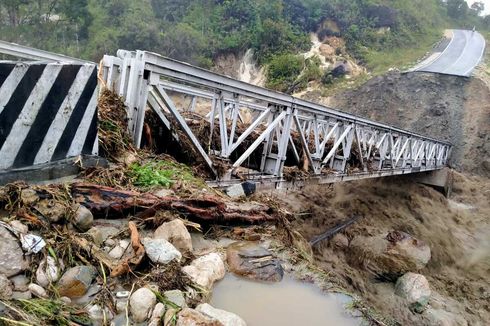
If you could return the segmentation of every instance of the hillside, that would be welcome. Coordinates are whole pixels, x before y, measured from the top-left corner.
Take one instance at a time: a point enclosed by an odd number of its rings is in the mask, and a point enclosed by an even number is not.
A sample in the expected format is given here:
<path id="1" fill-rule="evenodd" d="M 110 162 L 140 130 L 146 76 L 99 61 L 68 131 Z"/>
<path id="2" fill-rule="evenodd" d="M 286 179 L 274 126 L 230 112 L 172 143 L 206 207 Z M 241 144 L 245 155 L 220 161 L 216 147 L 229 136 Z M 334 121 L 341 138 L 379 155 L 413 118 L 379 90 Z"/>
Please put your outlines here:
<path id="1" fill-rule="evenodd" d="M 479 29 L 490 28 L 490 19 L 479 17 L 480 8 L 469 9 L 463 0 L 394 1 L 378 0 L 255 0 L 251 1 L 243 0 L 149 0 L 137 1 L 67 0 L 63 1 L 49 0 L 29 1 L 14 0 L 0 2 L 0 34 L 3 40 L 15 42 L 98 62 L 104 53 L 114 53 L 120 48 L 129 50 L 142 49 L 157 52 L 170 57 L 209 68 L 220 64 L 219 58 L 228 55 L 242 56 L 249 49 L 253 51 L 255 60 L 261 65 L 269 65 L 267 86 L 284 91 L 292 92 L 304 89 L 310 81 L 318 81 L 328 85 L 341 75 L 331 69 L 322 69 L 315 57 L 308 60 L 294 55 L 308 51 L 311 46 L 309 33 L 316 32 L 321 42 L 333 37 L 342 39 L 343 45 L 335 49 L 339 55 L 365 66 L 371 71 L 382 72 L 391 66 L 409 62 L 419 57 L 440 37 L 443 28 L 447 26 L 469 28 L 476 25 Z"/>

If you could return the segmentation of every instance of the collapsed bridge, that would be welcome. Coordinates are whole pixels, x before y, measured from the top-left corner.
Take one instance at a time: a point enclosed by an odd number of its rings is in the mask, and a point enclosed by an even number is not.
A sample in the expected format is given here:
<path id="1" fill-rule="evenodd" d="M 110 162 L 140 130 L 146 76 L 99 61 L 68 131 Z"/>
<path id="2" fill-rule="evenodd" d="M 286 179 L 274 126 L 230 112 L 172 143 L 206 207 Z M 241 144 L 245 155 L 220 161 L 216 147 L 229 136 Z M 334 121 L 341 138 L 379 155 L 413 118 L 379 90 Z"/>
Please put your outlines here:
<path id="1" fill-rule="evenodd" d="M 277 187 L 288 182 L 306 180 L 325 183 L 441 170 L 448 165 L 451 149 L 451 144 L 391 126 L 375 122 L 284 94 L 243 82 L 149 52 L 119 50 L 116 56 L 105 55 L 99 68 L 99 83 L 117 93 L 126 101 L 129 129 L 136 147 L 140 147 L 144 142 L 144 132 L 149 115 L 157 116 L 160 124 L 165 127 L 172 140 L 191 147 L 211 172 L 210 185 L 225 186 L 247 180 L 257 184 L 266 184 Z M 9 44 L 3 52 L 33 59 L 67 61 L 67 57 L 50 54 L 48 58 L 45 52 Z M 206 128 L 207 132 L 198 134 L 193 124 L 197 120 L 201 121 L 200 128 Z"/>

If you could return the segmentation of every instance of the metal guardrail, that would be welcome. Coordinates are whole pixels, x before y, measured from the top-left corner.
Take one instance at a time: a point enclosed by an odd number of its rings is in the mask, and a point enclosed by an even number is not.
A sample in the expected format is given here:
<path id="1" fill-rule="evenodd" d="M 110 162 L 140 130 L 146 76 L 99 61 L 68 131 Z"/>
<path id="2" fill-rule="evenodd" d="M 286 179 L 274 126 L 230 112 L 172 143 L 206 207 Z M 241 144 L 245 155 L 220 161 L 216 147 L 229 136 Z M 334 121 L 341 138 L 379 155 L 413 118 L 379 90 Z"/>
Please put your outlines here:
<path id="1" fill-rule="evenodd" d="M 40 60 L 54 62 L 60 62 L 82 64 L 95 64 L 95 63 L 88 61 L 67 56 L 46 51 L 37 49 L 30 47 L 8 42 L 2 41 L 0 39 L 0 53 L 6 54 L 11 56 L 29 60 Z"/>
<path id="2" fill-rule="evenodd" d="M 297 165 L 305 165 L 313 177 L 321 176 L 333 180 L 351 179 L 355 173 L 361 178 L 436 170 L 446 166 L 451 152 L 451 144 L 402 129 L 379 123 L 288 95 L 246 83 L 149 52 L 119 50 L 116 56 L 104 56 L 102 75 L 107 85 L 124 97 L 129 108 L 130 127 L 136 145 L 140 146 L 146 106 L 152 108 L 167 126 L 171 124 L 167 117 L 172 115 L 191 140 L 194 147 L 214 172 L 212 156 L 228 160 L 241 144 L 254 133 L 254 138 L 248 149 L 231 162 L 233 169 L 237 169 L 246 163 L 253 153 L 260 152 L 261 162 L 255 174 L 259 177 L 281 178 L 287 155 L 292 155 Z M 197 111 L 207 117 L 211 131 L 218 130 L 220 147 L 210 148 L 211 141 L 197 140 L 182 115 L 182 111 Z M 349 160 L 354 150 L 359 154 L 361 169 L 354 172 L 349 170 Z M 178 94 L 191 99 L 188 108 L 178 108 L 175 101 Z M 297 148 L 292 138 L 301 139 L 301 148 Z M 246 129 L 237 135 L 237 124 Z"/>

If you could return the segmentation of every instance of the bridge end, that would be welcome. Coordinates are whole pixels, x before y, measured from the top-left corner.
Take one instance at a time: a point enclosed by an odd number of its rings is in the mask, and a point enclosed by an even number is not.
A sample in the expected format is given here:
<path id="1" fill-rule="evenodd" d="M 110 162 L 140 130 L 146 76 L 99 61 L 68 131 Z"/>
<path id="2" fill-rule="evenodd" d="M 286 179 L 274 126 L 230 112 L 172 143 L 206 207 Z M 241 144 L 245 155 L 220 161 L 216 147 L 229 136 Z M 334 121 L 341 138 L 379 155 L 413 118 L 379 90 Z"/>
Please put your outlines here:
<path id="1" fill-rule="evenodd" d="M 410 178 L 414 181 L 432 187 L 440 192 L 444 194 L 445 197 L 449 197 L 451 193 L 452 189 L 453 181 L 453 171 L 449 168 L 445 167 L 443 169 L 420 173 L 411 175 Z"/>

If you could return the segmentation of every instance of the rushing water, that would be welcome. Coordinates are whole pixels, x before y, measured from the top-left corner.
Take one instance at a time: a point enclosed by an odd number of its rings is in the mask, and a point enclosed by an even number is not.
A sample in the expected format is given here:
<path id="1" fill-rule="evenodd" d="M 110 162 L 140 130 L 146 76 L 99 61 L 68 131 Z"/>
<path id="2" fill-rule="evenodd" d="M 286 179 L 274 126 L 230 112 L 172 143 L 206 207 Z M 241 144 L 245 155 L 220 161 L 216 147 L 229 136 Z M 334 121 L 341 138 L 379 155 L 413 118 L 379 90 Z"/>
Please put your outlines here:
<path id="1" fill-rule="evenodd" d="M 354 326 L 361 325 L 361 319 L 350 316 L 343 306 L 350 301 L 349 296 L 333 294 L 324 294 L 316 286 L 297 281 L 287 276 L 280 283 L 268 283 L 254 282 L 227 273 L 227 276 L 215 286 L 210 304 L 214 307 L 235 313 L 244 319 L 248 326 L 260 326 L 264 325 L 273 326 L 296 326 L 300 325 L 311 326 Z"/>

